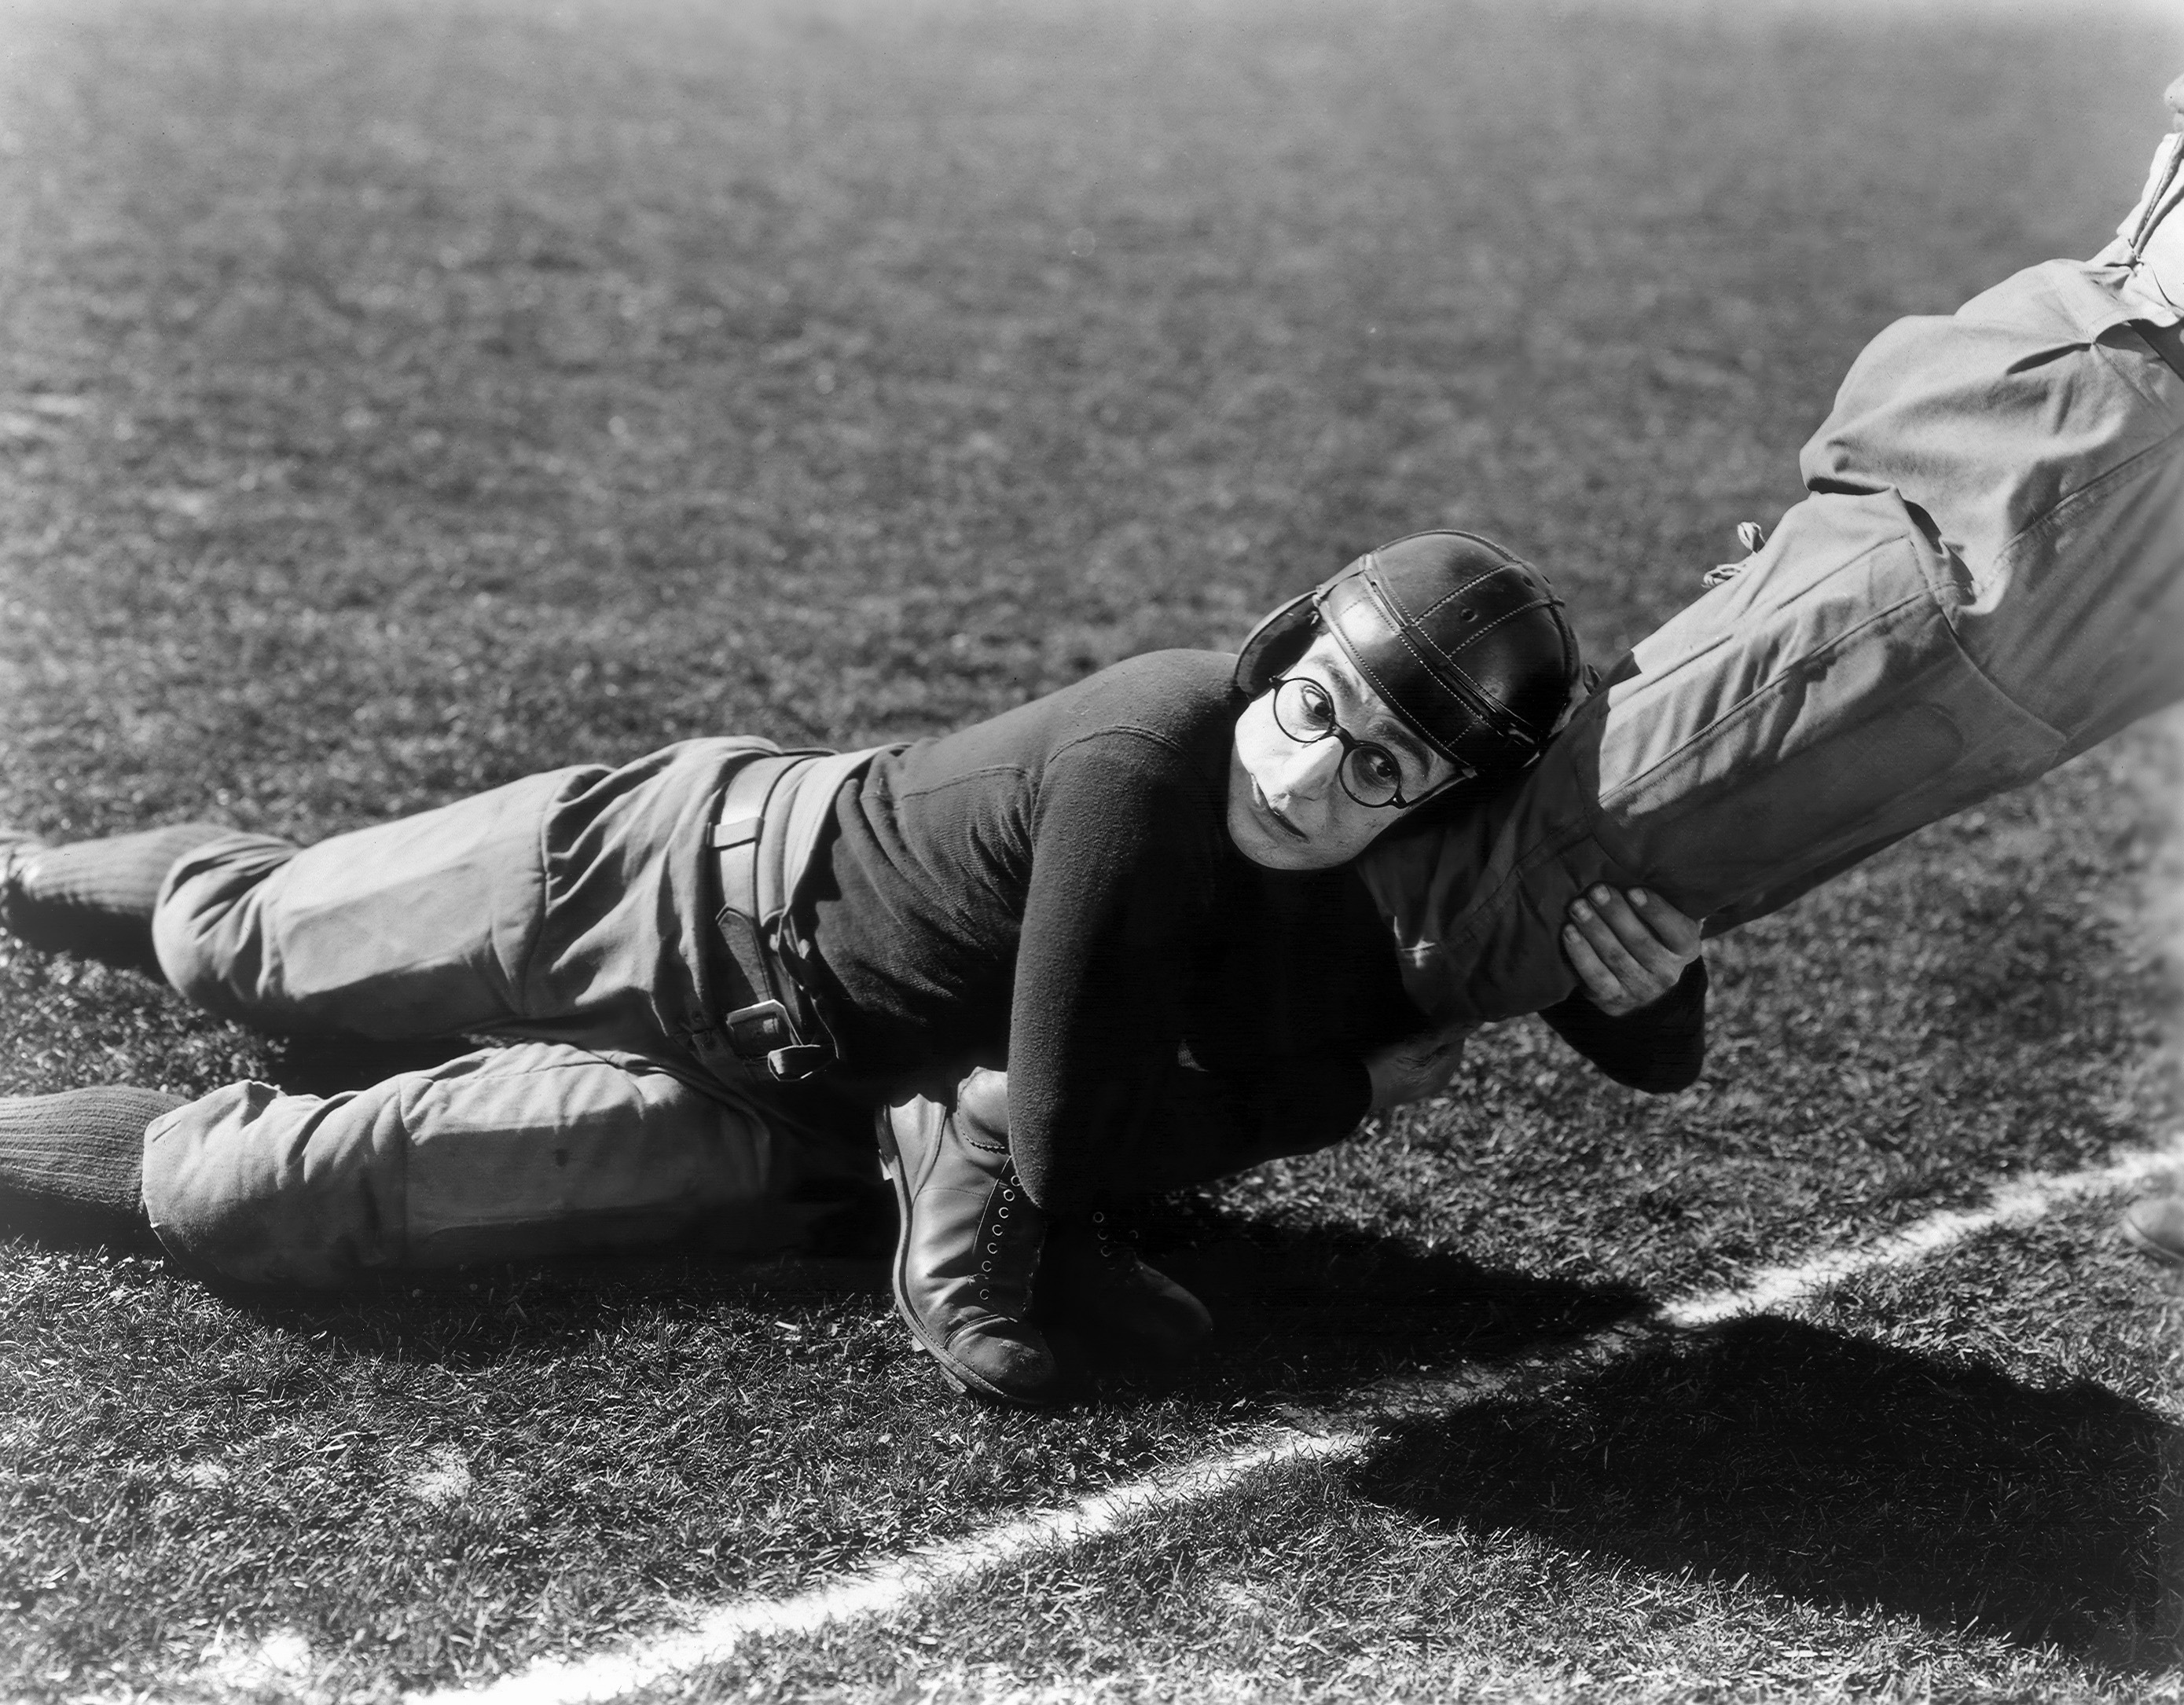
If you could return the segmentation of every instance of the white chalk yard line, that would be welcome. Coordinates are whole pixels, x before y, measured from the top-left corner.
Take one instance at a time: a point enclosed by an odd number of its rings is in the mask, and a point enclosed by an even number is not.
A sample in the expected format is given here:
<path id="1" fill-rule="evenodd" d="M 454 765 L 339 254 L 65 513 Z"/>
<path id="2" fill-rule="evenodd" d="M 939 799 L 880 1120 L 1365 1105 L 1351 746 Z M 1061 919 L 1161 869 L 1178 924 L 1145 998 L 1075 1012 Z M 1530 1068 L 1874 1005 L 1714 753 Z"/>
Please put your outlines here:
<path id="1" fill-rule="evenodd" d="M 864 1616 L 880 1616 L 950 1584 L 1028 1555 L 1067 1548 L 1112 1529 L 1135 1516 L 1190 1504 L 1219 1493 L 1263 1468 L 1356 1454 L 1369 1440 L 1367 1434 L 1317 1435 L 1284 1432 L 1272 1441 L 1171 1474 L 1143 1480 L 1087 1497 L 1069 1508 L 1020 1518 L 847 1577 L 827 1586 L 785 1598 L 750 1600 L 719 1607 L 688 1629 L 618 1652 L 570 1663 L 546 1663 L 480 1687 L 407 1696 L 409 1705 L 568 1705 L 616 1699 L 646 1685 L 724 1660 L 747 1639 L 805 1632 Z"/>
<path id="2" fill-rule="evenodd" d="M 1451 1412 L 1550 1374 L 1604 1363 L 1669 1334 L 1802 1301 L 1860 1273 L 1918 1262 L 1994 1228 L 2029 1223 L 2067 1201 L 2135 1188 L 2184 1165 L 2184 1134 L 2166 1145 L 2073 1174 L 2035 1174 L 1997 1187 L 1984 1209 L 1943 1212 L 1869 1244 L 1763 1270 L 1739 1287 L 1693 1295 L 1529 1358 L 1441 1379 L 1394 1381 L 1316 1419 L 1310 1428 L 1283 1428 L 1262 1444 L 1091 1496 L 1065 1509 L 1039 1513 L 846 1575 L 826 1586 L 787 1597 L 733 1601 L 703 1614 L 688 1628 L 588 1659 L 542 1663 L 483 1685 L 405 1696 L 408 1705 L 581 1705 L 617 1699 L 649 1684 L 724 1661 L 749 1640 L 810 1632 L 835 1623 L 883 1615 L 949 1585 L 1028 1556 L 1078 1545 L 1139 1517 L 1188 1506 L 1221 1494 L 1256 1474 L 1302 1463 L 1354 1459 L 1374 1440 L 1375 1422 L 1397 1415 Z"/>
<path id="3" fill-rule="evenodd" d="M 1897 1233 L 1855 1250 L 1814 1256 L 1801 1263 L 1763 1270 L 1745 1284 L 1663 1305 L 1661 1318 L 1675 1327 L 1698 1327 L 1736 1315 L 1760 1312 L 1812 1295 L 1856 1273 L 1876 1268 L 1906 1265 L 1996 1227 L 2029 1223 L 2069 1201 L 2145 1185 L 2159 1175 L 2184 1167 L 2184 1133 L 2159 1148 L 2133 1152 L 2102 1167 L 2066 1174 L 2032 1174 L 1997 1185 L 1983 1209 L 1940 1212 Z"/>

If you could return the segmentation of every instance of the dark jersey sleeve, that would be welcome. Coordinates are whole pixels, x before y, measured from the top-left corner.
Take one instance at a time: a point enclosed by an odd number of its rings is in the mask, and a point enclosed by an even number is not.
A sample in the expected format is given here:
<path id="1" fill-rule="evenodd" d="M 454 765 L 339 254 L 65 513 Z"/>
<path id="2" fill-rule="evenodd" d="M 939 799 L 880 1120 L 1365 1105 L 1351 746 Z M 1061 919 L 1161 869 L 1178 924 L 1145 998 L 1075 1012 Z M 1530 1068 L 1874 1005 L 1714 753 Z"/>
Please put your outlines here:
<path id="1" fill-rule="evenodd" d="M 1349 1136 L 1369 1112 L 1370 1080 L 1361 1057 L 1334 1056 L 1315 1061 L 1292 1061 L 1255 1081 L 1180 1065 L 1170 1073 L 1157 1122 L 1134 1157 L 1129 1179 L 1132 1194 L 1150 1194 L 1217 1180 L 1273 1159 L 1315 1152 Z"/>
<path id="2" fill-rule="evenodd" d="M 1663 1094 L 1686 1089 L 1696 1082 L 1703 1066 L 1708 974 L 1703 958 L 1693 961 L 1674 988 L 1651 1005 L 1620 1017 L 1609 1016 L 1580 991 L 1539 1013 L 1563 1039 L 1616 1082 L 1648 1093 Z"/>
<path id="3" fill-rule="evenodd" d="M 1152 735 L 1128 729 L 1103 731 L 1058 753 L 1048 762 L 1033 827 L 1033 861 L 1016 967 L 1008 1046 L 1011 1145 L 1031 1196 L 1050 1212 L 1078 1210 L 1145 1187 L 1138 1159 L 1159 1151 L 1184 1068 L 1178 1059 L 1221 864 L 1222 805 L 1202 775 Z M 1248 1151 L 1269 1140 L 1311 1147 L 1287 1126 L 1342 1121 L 1325 1142 L 1362 1117 L 1364 1072 L 1358 1063 L 1326 1056 L 1286 1062 L 1279 1084 L 1216 1078 L 1189 1098 L 1197 1122 L 1191 1135 L 1211 1153 Z"/>

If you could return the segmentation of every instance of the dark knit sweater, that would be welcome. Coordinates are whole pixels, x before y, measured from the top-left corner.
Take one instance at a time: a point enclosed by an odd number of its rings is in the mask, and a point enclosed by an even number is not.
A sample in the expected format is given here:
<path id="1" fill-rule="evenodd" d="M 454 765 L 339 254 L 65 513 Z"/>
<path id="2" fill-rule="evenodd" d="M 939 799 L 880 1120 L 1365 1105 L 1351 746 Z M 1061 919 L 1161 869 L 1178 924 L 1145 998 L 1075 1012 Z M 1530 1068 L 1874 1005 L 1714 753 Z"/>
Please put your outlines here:
<path id="1" fill-rule="evenodd" d="M 1371 1095 L 1362 1056 L 1423 1022 L 1402 992 L 1387 933 L 1362 884 L 1347 870 L 1290 874 L 1262 869 L 1236 852 L 1225 826 L 1232 727 L 1242 705 L 1226 654 L 1169 650 L 1140 656 L 973 727 L 883 756 L 838 799 L 832 832 L 805 894 L 816 979 L 850 1075 L 873 1082 L 917 1082 L 941 1062 L 1006 1064 L 1012 1150 L 1034 1199 L 1056 1211 L 1334 1142 L 1364 1117 Z M 1636 1050 L 1651 1059 L 1661 1039 L 1650 1032 Z"/>

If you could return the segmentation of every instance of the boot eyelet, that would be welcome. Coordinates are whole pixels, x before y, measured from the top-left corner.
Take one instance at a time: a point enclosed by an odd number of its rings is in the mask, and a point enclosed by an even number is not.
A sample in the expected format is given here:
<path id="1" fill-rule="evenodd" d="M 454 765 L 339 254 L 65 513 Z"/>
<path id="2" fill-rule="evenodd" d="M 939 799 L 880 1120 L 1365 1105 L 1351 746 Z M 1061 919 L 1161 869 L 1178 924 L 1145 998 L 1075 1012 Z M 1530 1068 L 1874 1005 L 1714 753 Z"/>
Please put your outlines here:
<path id="1" fill-rule="evenodd" d="M 990 1260 L 982 1261 L 979 1270 L 983 1273 L 991 1273 L 994 1265 Z"/>
<path id="2" fill-rule="evenodd" d="M 1014 1190 L 1004 1187 L 1002 1193 L 1002 1198 L 1005 1202 L 1014 1201 Z"/>
<path id="3" fill-rule="evenodd" d="M 999 1248 L 998 1240 L 988 1243 L 987 1250 L 989 1254 L 997 1253 Z"/>
<path id="4" fill-rule="evenodd" d="M 1005 1206 L 998 1210 L 997 1217 L 1004 1219 L 1009 1217 L 1010 1210 Z"/>

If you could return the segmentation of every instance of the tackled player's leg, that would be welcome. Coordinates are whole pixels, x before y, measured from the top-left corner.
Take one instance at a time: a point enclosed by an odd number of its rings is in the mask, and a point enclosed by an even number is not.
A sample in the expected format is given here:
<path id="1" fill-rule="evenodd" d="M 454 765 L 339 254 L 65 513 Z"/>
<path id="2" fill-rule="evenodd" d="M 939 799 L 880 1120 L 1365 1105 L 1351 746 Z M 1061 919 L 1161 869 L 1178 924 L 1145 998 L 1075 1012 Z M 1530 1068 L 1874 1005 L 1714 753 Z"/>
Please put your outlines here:
<path id="1" fill-rule="evenodd" d="M 1764 548 L 1617 663 L 1522 785 L 1482 813 L 1372 848 L 1360 866 L 1395 931 L 1412 998 L 1439 1018 L 1478 1022 L 1542 1009 L 1568 995 L 1577 978 L 1556 942 L 1570 901 L 1596 883 L 1656 888 L 1716 932 L 1773 911 L 1908 833 L 2045 772 L 2184 692 L 2184 135 L 2171 135 L 2117 243 L 2091 263 L 2050 262 L 2020 273 L 1948 315 L 1901 320 L 1863 353 L 1801 461 L 1811 496 L 1788 513 Z"/>

